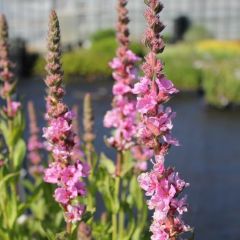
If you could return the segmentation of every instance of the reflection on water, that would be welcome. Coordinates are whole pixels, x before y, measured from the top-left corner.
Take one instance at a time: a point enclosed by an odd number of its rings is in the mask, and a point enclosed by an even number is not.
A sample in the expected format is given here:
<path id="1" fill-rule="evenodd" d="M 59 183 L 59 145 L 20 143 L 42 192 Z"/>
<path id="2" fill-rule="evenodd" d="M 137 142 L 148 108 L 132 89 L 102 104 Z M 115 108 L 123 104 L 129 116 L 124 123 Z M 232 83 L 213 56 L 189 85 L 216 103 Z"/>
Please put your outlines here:
<path id="1" fill-rule="evenodd" d="M 240 166 L 240 149 L 239 145 L 240 123 L 240 112 L 228 112 L 205 109 L 202 99 L 194 95 L 190 96 L 182 96 L 178 95 L 171 102 L 172 107 L 177 113 L 174 131 L 182 146 L 177 148 L 173 148 L 167 158 L 167 162 L 171 165 L 176 166 L 176 168 L 184 178 L 192 184 L 188 190 L 190 206 L 190 214 L 187 216 L 189 224 L 196 227 L 196 240 L 237 240 L 240 235 L 240 223 L 239 219 L 240 207 L 240 191 L 238 191 L 240 180 L 239 174 Z M 102 125 L 102 119 L 106 110 L 110 108 L 111 100 L 111 85 L 102 83 L 93 85 L 81 84 L 68 87 L 66 101 L 69 105 L 78 104 L 81 112 L 83 94 L 87 91 L 91 92 L 93 97 L 96 123 L 95 128 L 98 137 L 96 146 L 98 151 L 105 151 L 109 155 L 114 155 L 113 151 L 105 147 L 102 136 L 108 134 L 108 130 L 104 129 Z M 28 81 L 21 83 L 20 92 L 24 98 L 24 102 L 31 99 L 34 101 L 39 119 L 40 126 L 45 125 L 42 116 L 44 112 L 44 85 L 41 80 L 36 81 Z"/>

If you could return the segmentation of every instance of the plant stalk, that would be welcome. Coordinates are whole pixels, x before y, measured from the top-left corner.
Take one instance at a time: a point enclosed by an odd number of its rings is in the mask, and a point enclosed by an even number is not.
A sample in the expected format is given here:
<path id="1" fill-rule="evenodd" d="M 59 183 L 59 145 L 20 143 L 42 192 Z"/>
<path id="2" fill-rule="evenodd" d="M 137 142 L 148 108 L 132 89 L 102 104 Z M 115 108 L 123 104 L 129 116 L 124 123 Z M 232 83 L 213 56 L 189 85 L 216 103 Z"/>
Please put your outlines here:
<path id="1" fill-rule="evenodd" d="M 69 221 L 66 226 L 66 232 L 70 235 L 71 235 L 72 225 Z"/>

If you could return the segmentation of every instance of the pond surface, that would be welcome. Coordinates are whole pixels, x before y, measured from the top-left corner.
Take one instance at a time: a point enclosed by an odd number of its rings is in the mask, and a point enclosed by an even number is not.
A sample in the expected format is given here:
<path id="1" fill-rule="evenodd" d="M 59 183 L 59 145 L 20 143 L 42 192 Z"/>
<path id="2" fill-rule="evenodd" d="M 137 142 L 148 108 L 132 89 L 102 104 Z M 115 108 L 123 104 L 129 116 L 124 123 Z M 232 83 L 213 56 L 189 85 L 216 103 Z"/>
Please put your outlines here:
<path id="1" fill-rule="evenodd" d="M 240 240 L 240 173 L 240 112 L 234 112 L 211 110 L 205 107 L 203 101 L 199 96 L 191 95 L 178 95 L 171 101 L 171 105 L 177 113 L 177 117 L 174 122 L 175 126 L 174 131 L 175 135 L 180 141 L 182 146 L 173 148 L 167 158 L 166 163 L 175 167 L 182 177 L 191 184 L 188 191 L 190 207 L 190 211 L 186 218 L 186 222 L 195 227 L 196 233 L 196 240 Z M 106 111 L 110 108 L 111 100 L 111 87 L 109 83 L 103 83 L 99 84 L 83 84 L 68 86 L 67 92 L 66 102 L 71 106 L 76 103 L 82 113 L 82 99 L 85 91 L 91 92 L 93 97 L 95 117 L 96 123 L 95 128 L 98 138 L 96 142 L 96 147 L 98 151 L 105 151 L 109 155 L 114 155 L 113 151 L 105 147 L 102 136 L 109 134 L 109 131 L 103 128 L 102 119 Z M 25 104 L 30 99 L 34 101 L 41 128 L 44 124 L 42 116 L 44 112 L 44 85 L 42 80 L 30 80 L 21 82 L 19 91 L 23 95 Z"/>

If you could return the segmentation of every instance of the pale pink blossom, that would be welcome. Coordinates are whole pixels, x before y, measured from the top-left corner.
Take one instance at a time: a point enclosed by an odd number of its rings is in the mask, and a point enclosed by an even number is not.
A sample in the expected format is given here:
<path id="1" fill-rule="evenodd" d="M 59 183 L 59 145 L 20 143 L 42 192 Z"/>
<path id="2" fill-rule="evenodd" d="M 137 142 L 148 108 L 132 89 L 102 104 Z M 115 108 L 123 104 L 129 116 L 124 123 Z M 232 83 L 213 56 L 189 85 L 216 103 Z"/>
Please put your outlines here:
<path id="1" fill-rule="evenodd" d="M 69 222 L 75 223 L 81 220 L 82 216 L 85 211 L 86 207 L 84 205 L 80 204 L 78 205 L 69 205 L 67 206 L 66 217 L 66 221 Z"/>
<path id="2" fill-rule="evenodd" d="M 165 26 L 160 22 L 160 18 L 159 14 L 163 7 L 159 0 L 147 0 L 146 3 L 148 7 L 145 12 L 145 16 L 148 26 L 144 39 L 144 43 L 150 50 L 146 57 L 142 67 L 145 76 L 134 86 L 132 92 L 137 94 L 137 109 L 140 114 L 140 123 L 137 128 L 137 136 L 139 141 L 150 150 L 154 151 L 155 161 L 152 160 L 153 166 L 152 171 L 141 173 L 138 179 L 139 185 L 144 191 L 148 199 L 147 204 L 149 209 L 154 211 L 153 216 L 153 220 L 150 229 L 152 233 L 151 240 L 165 240 L 176 239 L 180 234 L 189 230 L 189 228 L 181 219 L 181 215 L 187 211 L 186 197 L 181 198 L 179 195 L 188 185 L 184 180 L 180 179 L 178 173 L 172 168 L 165 168 L 165 156 L 172 145 L 179 145 L 178 141 L 173 137 L 171 132 L 173 127 L 172 121 L 176 114 L 170 108 L 166 108 L 162 105 L 170 99 L 172 95 L 178 92 L 171 81 L 167 79 L 163 73 L 163 63 L 158 59 L 157 54 L 164 50 L 164 43 L 161 37 L 161 32 Z"/>
<path id="3" fill-rule="evenodd" d="M 55 191 L 54 196 L 57 202 L 64 204 L 67 204 L 69 201 L 71 196 L 71 192 L 70 192 L 65 188 L 57 188 Z"/>
<path id="4" fill-rule="evenodd" d="M 147 95 L 141 98 L 138 98 L 137 106 L 137 110 L 141 113 L 144 114 L 155 109 L 157 105 L 156 97 L 153 95 Z"/>
<path id="5" fill-rule="evenodd" d="M 10 101 L 7 107 L 4 107 L 4 111 L 7 115 L 8 117 L 13 118 L 16 116 L 21 107 L 21 103 L 17 101 Z"/>
<path id="6" fill-rule="evenodd" d="M 140 95 L 147 93 L 149 90 L 149 86 L 151 81 L 148 78 L 144 77 L 140 79 L 140 81 L 135 84 L 133 90 L 131 91 L 135 94 L 142 94 Z"/>
<path id="7" fill-rule="evenodd" d="M 45 173 L 44 177 L 44 181 L 50 183 L 57 184 L 59 181 L 60 176 L 61 172 L 61 168 L 58 164 L 54 163 L 53 163 L 43 172 Z"/>
<path id="8" fill-rule="evenodd" d="M 131 90 L 131 88 L 127 85 L 123 83 L 119 82 L 120 83 L 116 83 L 113 87 L 113 94 L 116 95 L 122 95 L 130 92 Z"/>

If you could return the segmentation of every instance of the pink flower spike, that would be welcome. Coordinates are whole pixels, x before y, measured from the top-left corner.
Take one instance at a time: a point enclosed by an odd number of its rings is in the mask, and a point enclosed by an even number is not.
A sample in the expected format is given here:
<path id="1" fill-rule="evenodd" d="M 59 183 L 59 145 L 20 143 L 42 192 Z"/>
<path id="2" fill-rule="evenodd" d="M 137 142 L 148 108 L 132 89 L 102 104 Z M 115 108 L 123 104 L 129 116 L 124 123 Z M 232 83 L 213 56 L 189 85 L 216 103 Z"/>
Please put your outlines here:
<path id="1" fill-rule="evenodd" d="M 48 95 L 46 99 L 46 104 L 47 108 L 46 119 L 48 122 L 48 126 L 43 129 L 43 135 L 47 141 L 47 149 L 52 153 L 53 161 L 44 173 L 44 181 L 57 185 L 54 195 L 55 200 L 61 205 L 64 210 L 65 218 L 66 222 L 71 222 L 75 223 L 80 220 L 85 211 L 85 206 L 80 204 L 80 198 L 85 196 L 87 192 L 85 183 L 84 183 L 82 178 L 88 176 L 90 170 L 88 165 L 80 161 L 79 158 L 84 161 L 84 157 L 83 152 L 81 152 L 79 141 L 76 141 L 76 134 L 74 133 L 72 121 L 73 121 L 75 116 L 63 102 L 63 97 L 65 93 L 63 86 L 63 73 L 61 69 L 60 56 L 60 32 L 58 19 L 56 14 L 53 10 L 50 15 L 49 43 L 48 44 L 49 50 L 47 58 L 47 65 L 46 67 L 48 75 L 45 81 L 48 88 Z"/>
<path id="2" fill-rule="evenodd" d="M 126 7 L 128 1 L 122 0 L 118 0 L 118 17 L 117 30 L 118 50 L 117 48 L 116 56 L 109 64 L 113 71 L 112 75 L 115 81 L 112 92 L 113 92 L 112 110 L 107 112 L 104 118 L 104 126 L 108 128 L 114 128 L 113 135 L 106 140 L 107 144 L 115 148 L 119 151 L 127 150 L 137 143 L 135 143 L 135 136 L 137 128 L 136 102 L 136 98 L 133 94 L 133 90 L 134 84 L 137 79 L 138 71 L 136 67 L 136 63 L 141 59 L 133 53 L 129 48 L 129 33 L 128 24 L 129 20 L 128 15 L 128 11 Z"/>
<path id="3" fill-rule="evenodd" d="M 140 123 L 137 129 L 137 135 L 138 141 L 142 143 L 148 148 L 154 152 L 155 157 L 155 161 L 152 160 L 153 168 L 150 172 L 141 173 L 138 180 L 140 186 L 145 192 L 145 194 L 148 198 L 147 203 L 149 210 L 154 210 L 153 219 L 150 229 L 152 233 L 151 240 L 161 240 L 178 239 L 179 235 L 189 230 L 189 227 L 184 224 L 180 217 L 187 210 L 186 197 L 182 198 L 178 195 L 189 185 L 179 178 L 178 173 L 172 168 L 165 168 L 165 157 L 169 149 L 173 145 L 179 145 L 178 141 L 173 137 L 171 132 L 173 127 L 172 119 L 176 116 L 170 108 L 165 108 L 164 105 L 173 95 L 178 92 L 171 81 L 167 79 L 163 73 L 163 65 L 157 54 L 164 50 L 164 44 L 161 33 L 164 27 L 160 20 L 160 13 L 163 7 L 159 0 L 146 0 L 147 8 L 145 12 L 145 17 L 148 24 L 148 28 L 145 32 L 144 43 L 150 50 L 145 58 L 145 62 L 141 65 L 145 76 L 134 86 L 132 92 L 137 95 L 137 107 L 140 117 Z"/>

